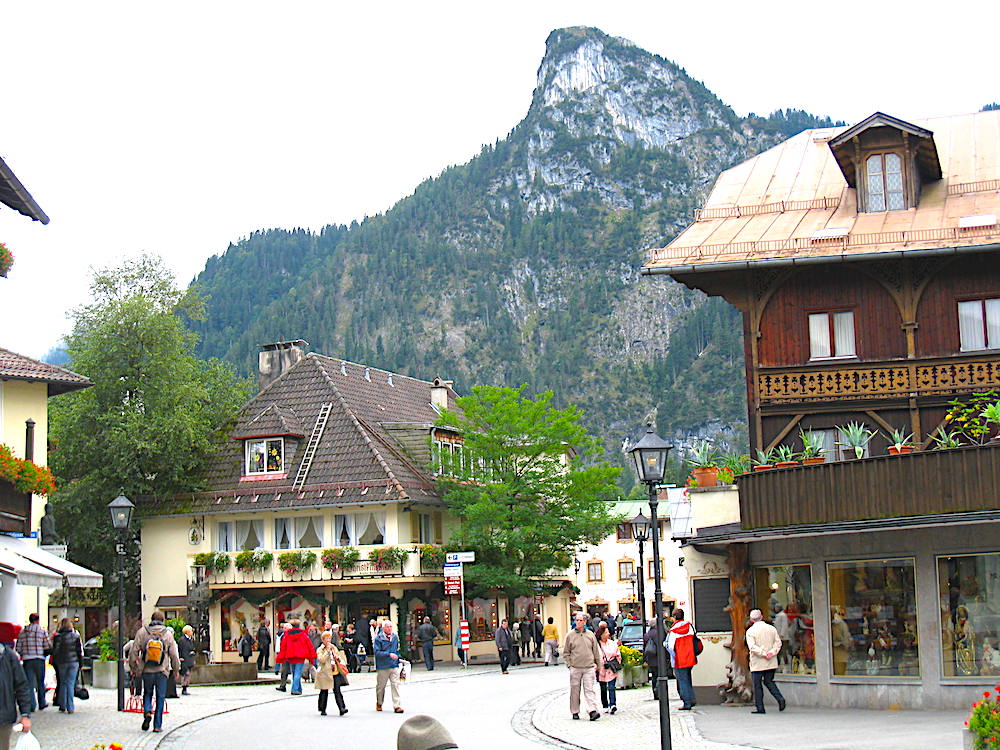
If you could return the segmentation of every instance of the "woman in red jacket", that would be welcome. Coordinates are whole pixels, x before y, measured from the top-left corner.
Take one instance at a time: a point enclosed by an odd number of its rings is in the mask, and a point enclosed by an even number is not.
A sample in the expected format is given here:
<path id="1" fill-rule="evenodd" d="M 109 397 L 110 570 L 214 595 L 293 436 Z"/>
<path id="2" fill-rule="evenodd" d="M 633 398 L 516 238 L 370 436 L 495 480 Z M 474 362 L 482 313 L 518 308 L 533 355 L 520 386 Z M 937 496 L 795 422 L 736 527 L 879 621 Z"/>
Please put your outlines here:
<path id="1" fill-rule="evenodd" d="M 301 627 L 299 619 L 290 619 L 291 627 L 281 639 L 280 648 L 276 658 L 276 663 L 282 663 L 286 662 L 290 664 L 292 677 L 291 695 L 302 695 L 301 680 L 304 662 L 316 659 L 316 651 L 307 634 Z"/>

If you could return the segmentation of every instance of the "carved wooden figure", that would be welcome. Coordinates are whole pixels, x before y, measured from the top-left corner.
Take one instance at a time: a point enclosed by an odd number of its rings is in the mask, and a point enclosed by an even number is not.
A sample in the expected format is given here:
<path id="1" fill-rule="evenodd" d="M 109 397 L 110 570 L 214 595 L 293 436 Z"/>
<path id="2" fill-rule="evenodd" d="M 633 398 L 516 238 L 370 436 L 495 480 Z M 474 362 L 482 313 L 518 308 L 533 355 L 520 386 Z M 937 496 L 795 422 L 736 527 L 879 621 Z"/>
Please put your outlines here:
<path id="1" fill-rule="evenodd" d="M 749 653 L 745 638 L 745 634 L 750 610 L 752 606 L 752 579 L 746 544 L 735 543 L 728 545 L 728 563 L 730 582 L 730 594 L 729 605 L 724 609 L 730 613 L 732 629 L 732 639 L 726 646 L 731 652 L 730 661 L 726 668 L 726 681 L 717 686 L 725 704 L 749 704 L 753 698 L 752 681 L 749 669 Z"/>

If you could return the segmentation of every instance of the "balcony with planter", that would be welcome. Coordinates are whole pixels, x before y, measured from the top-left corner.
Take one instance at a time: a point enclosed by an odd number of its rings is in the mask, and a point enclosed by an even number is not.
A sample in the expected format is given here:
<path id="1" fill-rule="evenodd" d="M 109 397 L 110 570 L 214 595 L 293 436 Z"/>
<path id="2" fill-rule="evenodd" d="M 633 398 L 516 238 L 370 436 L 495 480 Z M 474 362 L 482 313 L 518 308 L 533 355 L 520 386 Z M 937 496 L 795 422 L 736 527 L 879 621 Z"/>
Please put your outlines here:
<path id="1" fill-rule="evenodd" d="M 996 490 L 1000 485 L 1000 446 L 985 445 L 825 463 L 809 466 L 762 471 L 738 476 L 740 520 L 743 529 L 753 529 L 983 511 L 997 511 L 1000 507 Z"/>

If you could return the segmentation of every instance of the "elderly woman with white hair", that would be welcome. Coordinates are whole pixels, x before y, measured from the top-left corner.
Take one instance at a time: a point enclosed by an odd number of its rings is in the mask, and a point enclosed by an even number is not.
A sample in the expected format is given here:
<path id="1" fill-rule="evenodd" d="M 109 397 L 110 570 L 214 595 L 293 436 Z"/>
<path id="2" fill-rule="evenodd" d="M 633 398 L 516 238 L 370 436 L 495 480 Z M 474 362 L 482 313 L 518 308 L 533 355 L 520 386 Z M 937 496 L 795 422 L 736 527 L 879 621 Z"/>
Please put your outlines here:
<path id="1" fill-rule="evenodd" d="M 195 664 L 195 644 L 193 638 L 193 629 L 191 625 L 184 625 L 182 629 L 182 635 L 177 644 L 180 663 L 180 670 L 182 690 L 181 695 L 189 695 L 190 674 Z"/>
<path id="2" fill-rule="evenodd" d="M 750 613 L 751 626 L 747 629 L 745 637 L 749 653 L 750 668 L 753 684 L 755 707 L 753 714 L 764 714 L 763 687 L 767 689 L 778 703 L 779 711 L 784 711 L 786 707 L 785 699 L 773 681 L 777 666 L 777 656 L 781 648 L 781 639 L 775 627 L 763 621 L 762 610 L 754 609 Z"/>

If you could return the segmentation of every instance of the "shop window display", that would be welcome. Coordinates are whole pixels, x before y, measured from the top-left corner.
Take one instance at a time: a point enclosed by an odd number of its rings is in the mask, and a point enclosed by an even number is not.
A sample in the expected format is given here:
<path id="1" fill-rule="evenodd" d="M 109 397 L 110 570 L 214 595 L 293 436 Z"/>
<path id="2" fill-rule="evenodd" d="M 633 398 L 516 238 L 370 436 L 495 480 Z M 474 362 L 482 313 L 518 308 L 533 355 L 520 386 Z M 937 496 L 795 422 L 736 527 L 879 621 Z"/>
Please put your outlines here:
<path id="1" fill-rule="evenodd" d="M 816 673 L 815 634 L 812 598 L 811 570 L 808 564 L 756 568 L 754 572 L 756 607 L 766 614 L 766 619 L 778 630 L 782 646 L 778 656 L 777 673 L 812 675 Z"/>
<path id="2" fill-rule="evenodd" d="M 497 599 L 477 599 L 466 600 L 467 618 L 469 624 L 471 641 L 485 641 L 494 639 L 495 630 L 499 625 L 497 614 Z"/>
<path id="3" fill-rule="evenodd" d="M 1000 553 L 975 555 L 958 555 L 938 558 L 937 563 L 942 639 L 943 676 L 948 677 L 971 677 L 988 676 L 992 680 L 1000 675 Z"/>
<path id="4" fill-rule="evenodd" d="M 919 670 L 915 594 L 914 562 L 912 558 L 828 563 L 827 568 L 831 618 L 831 645 L 834 675 L 885 677 L 919 677 Z"/>

